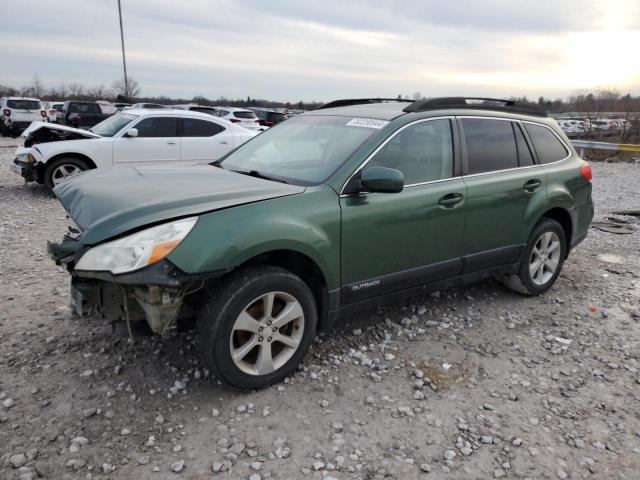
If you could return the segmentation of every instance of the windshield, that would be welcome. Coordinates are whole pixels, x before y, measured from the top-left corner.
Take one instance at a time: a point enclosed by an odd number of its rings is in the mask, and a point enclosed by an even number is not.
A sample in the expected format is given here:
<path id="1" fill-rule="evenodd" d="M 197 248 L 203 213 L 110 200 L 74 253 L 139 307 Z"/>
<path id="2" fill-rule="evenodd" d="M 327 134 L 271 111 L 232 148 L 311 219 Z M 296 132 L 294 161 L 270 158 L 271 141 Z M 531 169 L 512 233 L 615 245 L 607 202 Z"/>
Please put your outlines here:
<path id="1" fill-rule="evenodd" d="M 309 185 L 323 182 L 362 144 L 388 122 L 378 120 L 354 119 L 350 117 L 328 116 L 300 116 L 288 120 L 260 134 L 227 156 L 220 164 L 222 168 L 244 172 L 259 172 L 260 175 L 280 179 L 292 184 Z"/>
<path id="2" fill-rule="evenodd" d="M 89 131 L 105 137 L 111 137 L 113 136 L 137 117 L 133 115 L 125 113 L 118 113 L 93 126 Z"/>
<path id="3" fill-rule="evenodd" d="M 38 110 L 42 109 L 40 101 L 28 100 L 7 100 L 7 107 L 12 109 L 23 110 Z"/>

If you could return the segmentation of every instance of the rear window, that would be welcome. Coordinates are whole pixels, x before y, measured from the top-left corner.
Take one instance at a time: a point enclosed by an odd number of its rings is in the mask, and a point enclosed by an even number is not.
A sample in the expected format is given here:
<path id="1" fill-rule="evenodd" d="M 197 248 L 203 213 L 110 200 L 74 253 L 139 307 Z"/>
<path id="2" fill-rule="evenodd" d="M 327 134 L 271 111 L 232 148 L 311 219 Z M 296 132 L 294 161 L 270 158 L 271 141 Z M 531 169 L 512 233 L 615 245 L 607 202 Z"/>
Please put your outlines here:
<path id="1" fill-rule="evenodd" d="M 68 113 L 79 113 L 100 114 L 102 113 L 101 109 L 99 105 L 95 103 L 70 103 L 68 109 Z"/>
<path id="2" fill-rule="evenodd" d="M 466 118 L 462 121 L 467 152 L 468 164 L 468 173 L 473 174 L 514 168 L 518 166 L 516 143 L 511 122 L 507 121 L 478 118 Z"/>
<path id="3" fill-rule="evenodd" d="M 23 110 L 41 110 L 41 104 L 39 101 L 29 100 L 7 100 L 7 107 L 12 109 Z"/>
<path id="4" fill-rule="evenodd" d="M 245 119 L 253 119 L 257 118 L 256 116 L 253 112 L 243 111 L 235 111 L 233 113 L 236 118 Z"/>
<path id="5" fill-rule="evenodd" d="M 182 118 L 182 137 L 210 137 L 219 133 L 225 130 L 224 128 L 216 123 L 204 120 L 188 118 Z"/>
<path id="6" fill-rule="evenodd" d="M 548 128 L 543 126 L 531 124 L 525 124 L 525 127 L 540 161 L 540 163 L 545 164 L 551 163 L 565 158 L 569 153 L 565 147 L 555 134 Z"/>
<path id="7" fill-rule="evenodd" d="M 287 118 L 285 114 L 277 112 L 268 112 L 267 115 L 267 120 L 277 123 L 284 121 Z"/>
<path id="8" fill-rule="evenodd" d="M 189 108 L 190 111 L 194 111 L 208 114 L 213 115 L 215 116 L 216 114 L 215 109 L 211 108 L 201 107 L 193 107 Z"/>

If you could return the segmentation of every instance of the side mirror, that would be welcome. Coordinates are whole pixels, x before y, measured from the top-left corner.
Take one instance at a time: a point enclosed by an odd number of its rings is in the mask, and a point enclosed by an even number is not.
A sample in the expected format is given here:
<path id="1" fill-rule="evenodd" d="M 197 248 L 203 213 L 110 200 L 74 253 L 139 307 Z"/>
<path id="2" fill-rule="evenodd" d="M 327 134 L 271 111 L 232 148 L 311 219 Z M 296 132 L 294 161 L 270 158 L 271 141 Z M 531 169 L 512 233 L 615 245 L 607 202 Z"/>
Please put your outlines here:
<path id="1" fill-rule="evenodd" d="M 135 128 L 130 128 L 125 132 L 125 136 L 127 137 L 131 137 L 133 138 L 138 136 L 138 130 Z"/>
<path id="2" fill-rule="evenodd" d="M 404 186 L 404 174 L 398 170 L 390 168 L 377 166 L 366 168 L 361 173 L 360 183 L 363 189 L 372 192 L 396 193 L 402 191 Z"/>

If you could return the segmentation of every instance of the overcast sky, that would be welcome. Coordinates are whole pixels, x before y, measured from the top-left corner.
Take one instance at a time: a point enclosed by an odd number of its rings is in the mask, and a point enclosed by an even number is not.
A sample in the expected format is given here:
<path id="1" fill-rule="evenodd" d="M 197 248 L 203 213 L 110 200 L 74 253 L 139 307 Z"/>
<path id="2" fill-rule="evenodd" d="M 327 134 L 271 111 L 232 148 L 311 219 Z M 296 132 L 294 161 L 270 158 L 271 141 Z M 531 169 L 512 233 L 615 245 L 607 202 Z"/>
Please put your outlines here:
<path id="1" fill-rule="evenodd" d="M 580 90 L 612 85 L 624 93 L 640 94 L 640 0 L 483 0 L 310 0 L 122 0 L 128 73 L 140 83 L 144 94 L 190 98 L 194 95 L 263 98 L 287 101 L 323 101 L 344 97 L 411 95 L 418 90 L 425 96 L 453 95 L 536 96 L 564 97 Z M 29 84 L 36 73 L 47 86 L 79 81 L 87 85 L 108 84 L 123 76 L 116 0 L 0 0 L 0 84 L 20 86 Z"/>

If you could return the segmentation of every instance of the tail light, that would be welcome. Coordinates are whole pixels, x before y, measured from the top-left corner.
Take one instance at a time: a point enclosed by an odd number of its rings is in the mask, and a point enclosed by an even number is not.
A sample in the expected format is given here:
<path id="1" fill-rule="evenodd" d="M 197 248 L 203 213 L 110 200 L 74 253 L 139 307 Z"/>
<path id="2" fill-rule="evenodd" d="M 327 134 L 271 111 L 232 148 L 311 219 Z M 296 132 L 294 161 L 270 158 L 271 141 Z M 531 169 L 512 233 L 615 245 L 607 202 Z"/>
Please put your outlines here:
<path id="1" fill-rule="evenodd" d="M 41 112 L 40 112 L 42 117 L 46 117 L 47 114 L 45 110 L 41 110 Z"/>
<path id="2" fill-rule="evenodd" d="M 592 181 L 593 176 L 592 175 L 592 170 L 590 165 L 586 162 L 584 162 L 580 167 L 580 173 L 586 180 L 591 181 Z"/>
<path id="3" fill-rule="evenodd" d="M 256 119 L 255 122 L 256 123 L 260 124 L 260 120 Z"/>
<path id="4" fill-rule="evenodd" d="M 241 121 L 241 120 L 233 118 L 229 118 L 231 119 L 227 119 L 232 123 L 240 123 Z"/>
<path id="5" fill-rule="evenodd" d="M 6 116 L 10 116 L 11 114 L 11 110 L 9 109 L 5 109 L 4 108 L 3 113 Z"/>

